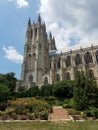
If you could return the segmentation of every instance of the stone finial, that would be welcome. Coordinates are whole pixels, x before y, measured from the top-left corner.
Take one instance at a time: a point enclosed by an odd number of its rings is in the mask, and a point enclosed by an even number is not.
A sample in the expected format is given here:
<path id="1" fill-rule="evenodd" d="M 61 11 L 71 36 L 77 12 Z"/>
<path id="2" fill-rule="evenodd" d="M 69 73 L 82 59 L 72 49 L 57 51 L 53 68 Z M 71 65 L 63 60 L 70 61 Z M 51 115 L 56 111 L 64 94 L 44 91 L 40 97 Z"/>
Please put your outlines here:
<path id="1" fill-rule="evenodd" d="M 45 21 L 43 25 L 45 32 L 46 30 L 46 26 Z"/>
<path id="2" fill-rule="evenodd" d="M 28 25 L 29 28 L 31 25 L 31 21 L 29 16 Z"/>
<path id="3" fill-rule="evenodd" d="M 53 40 L 55 43 L 55 39 L 53 35 Z"/>
<path id="4" fill-rule="evenodd" d="M 41 22 L 41 17 L 39 13 L 37 22 L 40 26 Z"/>
<path id="5" fill-rule="evenodd" d="M 50 30 L 49 39 L 52 39 L 52 35 Z"/>

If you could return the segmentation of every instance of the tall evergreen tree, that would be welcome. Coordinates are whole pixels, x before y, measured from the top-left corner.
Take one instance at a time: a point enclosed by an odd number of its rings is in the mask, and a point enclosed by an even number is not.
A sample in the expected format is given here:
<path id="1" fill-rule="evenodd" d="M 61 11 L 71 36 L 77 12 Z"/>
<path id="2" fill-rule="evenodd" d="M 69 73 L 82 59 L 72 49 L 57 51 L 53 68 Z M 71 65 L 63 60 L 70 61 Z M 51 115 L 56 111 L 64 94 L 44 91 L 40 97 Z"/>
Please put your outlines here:
<path id="1" fill-rule="evenodd" d="M 91 107 L 98 107 L 98 100 L 97 102 L 98 96 L 98 87 L 96 82 L 95 79 L 91 78 L 90 78 L 83 72 L 79 73 L 77 73 L 77 74 L 74 90 L 74 94 L 73 92 L 74 98 L 73 96 L 74 101 L 74 105 L 75 109 L 80 110 L 85 110 L 90 108 Z"/>

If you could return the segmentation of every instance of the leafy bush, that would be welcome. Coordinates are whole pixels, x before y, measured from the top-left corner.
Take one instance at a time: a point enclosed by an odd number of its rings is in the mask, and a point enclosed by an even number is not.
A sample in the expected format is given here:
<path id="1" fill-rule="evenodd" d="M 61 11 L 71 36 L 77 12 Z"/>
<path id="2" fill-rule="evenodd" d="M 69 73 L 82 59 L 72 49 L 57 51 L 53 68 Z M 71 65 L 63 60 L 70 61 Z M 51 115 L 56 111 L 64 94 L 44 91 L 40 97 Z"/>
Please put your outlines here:
<path id="1" fill-rule="evenodd" d="M 11 107 L 7 107 L 9 108 L 6 108 L 5 113 L 9 115 L 12 115 L 15 111 L 15 109 Z"/>
<path id="2" fill-rule="evenodd" d="M 83 72 L 80 73 L 77 73 L 77 77 L 75 81 L 75 85 L 73 93 L 74 97 L 73 95 L 74 103 L 74 107 L 77 111 L 78 110 L 84 111 L 90 108 L 91 107 L 96 107 L 97 109 L 98 105 L 98 86 L 95 80 L 95 79 L 87 77 L 89 76 Z"/>
<path id="3" fill-rule="evenodd" d="M 0 105 L 0 110 L 3 111 L 5 110 L 8 105 L 6 102 L 1 102 Z"/>
<path id="4" fill-rule="evenodd" d="M 37 118 L 46 119 L 48 115 L 52 110 L 51 104 L 50 106 L 46 101 L 40 100 L 34 98 L 32 99 L 21 99 L 13 100 L 9 101 L 10 107 L 14 107 L 15 109 L 16 114 L 23 115 L 29 115 L 29 118 Z"/>
<path id="5" fill-rule="evenodd" d="M 66 108 L 73 108 L 73 103 L 74 105 L 73 100 L 73 98 L 69 100 L 69 102 L 64 104 L 63 107 Z"/>
<path id="6" fill-rule="evenodd" d="M 67 109 L 66 109 L 69 115 L 80 115 L 81 112 L 71 108 Z"/>
<path id="7" fill-rule="evenodd" d="M 0 102 L 6 102 L 8 100 L 10 93 L 10 91 L 9 88 L 7 87 L 8 86 L 2 83 L 0 83 Z"/>
<path id="8" fill-rule="evenodd" d="M 45 85 L 43 85 L 40 90 L 40 96 L 52 96 L 53 94 L 53 85 L 47 84 Z"/>
<path id="9" fill-rule="evenodd" d="M 11 115 L 11 119 L 12 117 L 15 121 L 16 120 L 18 119 L 18 115 L 15 115 L 17 114 L 13 112 Z"/>
<path id="10" fill-rule="evenodd" d="M 45 95 L 44 100 L 50 104 L 50 105 L 54 105 L 56 100 L 58 100 L 53 96 L 48 96 L 50 97 L 46 96 Z"/>
<path id="11" fill-rule="evenodd" d="M 88 117 L 93 117 L 98 118 L 98 108 L 91 108 L 91 109 L 84 111 L 83 114 L 84 115 Z"/>
<path id="12" fill-rule="evenodd" d="M 27 114 L 30 120 L 34 120 L 35 118 L 35 114 L 33 113 L 29 113 Z"/>
<path id="13" fill-rule="evenodd" d="M 72 98 L 73 97 L 73 93 L 74 81 L 70 80 L 64 80 L 59 82 L 55 84 L 54 85 L 54 96 L 59 97 L 68 98 Z"/>
<path id="14" fill-rule="evenodd" d="M 43 110 L 45 111 L 41 111 L 40 114 L 40 119 L 45 120 L 49 119 L 48 118 L 48 114 L 49 114 L 47 110 Z"/>

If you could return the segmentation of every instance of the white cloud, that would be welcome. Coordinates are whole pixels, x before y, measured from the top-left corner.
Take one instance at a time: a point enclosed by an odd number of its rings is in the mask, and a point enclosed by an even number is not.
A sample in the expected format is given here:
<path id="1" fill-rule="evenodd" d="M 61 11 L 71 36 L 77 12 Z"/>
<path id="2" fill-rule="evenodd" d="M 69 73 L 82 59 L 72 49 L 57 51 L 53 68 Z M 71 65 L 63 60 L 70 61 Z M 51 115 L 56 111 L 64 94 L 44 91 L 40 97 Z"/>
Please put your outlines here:
<path id="1" fill-rule="evenodd" d="M 98 43 L 94 41 L 98 41 L 98 8 L 98 0 L 60 0 L 40 0 L 41 3 L 39 11 L 41 14 L 41 15 L 45 21 L 46 22 L 48 31 L 50 31 L 51 30 L 56 39 L 57 47 L 60 48 L 66 48 L 70 46 L 75 46 L 75 48 L 80 46 L 85 47 L 89 46 L 94 43 L 98 44 Z"/>
<path id="2" fill-rule="evenodd" d="M 6 58 L 16 63 L 22 63 L 23 59 L 23 56 L 17 52 L 17 51 L 14 47 L 10 46 L 8 47 L 3 47 L 4 52 L 6 53 L 5 58 Z"/>
<path id="3" fill-rule="evenodd" d="M 7 0 L 10 2 L 14 2 L 15 1 L 17 5 L 17 7 L 21 8 L 28 7 L 29 6 L 29 2 L 28 4 L 27 0 Z"/>
<path id="4" fill-rule="evenodd" d="M 30 6 L 29 5 L 29 3 L 25 0 L 16 0 L 16 2 L 19 8 L 26 7 Z"/>

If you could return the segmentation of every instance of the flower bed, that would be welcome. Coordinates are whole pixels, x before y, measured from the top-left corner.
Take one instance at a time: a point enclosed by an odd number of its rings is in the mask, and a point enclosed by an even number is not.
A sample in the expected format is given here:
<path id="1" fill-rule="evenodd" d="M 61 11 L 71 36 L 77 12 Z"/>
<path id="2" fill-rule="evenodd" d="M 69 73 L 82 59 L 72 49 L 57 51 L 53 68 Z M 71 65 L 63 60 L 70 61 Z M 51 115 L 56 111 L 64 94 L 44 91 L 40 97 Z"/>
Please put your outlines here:
<path id="1" fill-rule="evenodd" d="M 28 119 L 33 120 L 38 119 L 47 120 L 48 118 L 49 113 L 51 113 L 52 109 L 52 107 L 46 102 L 45 101 L 33 98 L 34 99 L 24 99 L 10 100 L 8 101 L 8 105 L 6 109 L 4 110 L 6 111 L 0 111 L 0 118 L 1 116 L 3 120 L 9 119 L 13 119 L 17 120 L 15 119 L 26 120 Z"/>

